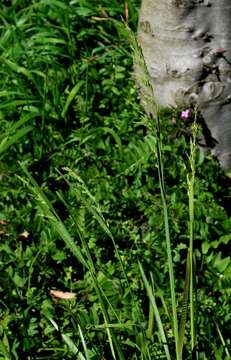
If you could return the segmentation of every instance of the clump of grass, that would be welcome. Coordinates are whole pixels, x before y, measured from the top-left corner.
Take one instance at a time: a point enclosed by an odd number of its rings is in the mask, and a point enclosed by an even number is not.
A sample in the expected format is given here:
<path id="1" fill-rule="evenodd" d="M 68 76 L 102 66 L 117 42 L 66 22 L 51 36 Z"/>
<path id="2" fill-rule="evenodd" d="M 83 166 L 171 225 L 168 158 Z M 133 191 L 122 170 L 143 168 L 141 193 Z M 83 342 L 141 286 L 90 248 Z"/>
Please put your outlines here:
<path id="1" fill-rule="evenodd" d="M 184 346 L 185 358 L 191 358 L 189 323 L 187 319 L 187 302 L 192 303 L 196 292 L 189 289 L 193 263 L 189 256 L 186 262 L 187 240 L 201 254 L 199 259 L 197 315 L 200 321 L 197 337 L 193 335 L 192 350 L 197 340 L 200 357 L 208 357 L 212 350 L 227 355 L 229 342 L 225 338 L 227 304 L 228 258 L 221 255 L 221 246 L 227 247 L 230 223 L 223 209 L 214 201 L 215 185 L 211 191 L 208 179 L 217 179 L 219 169 L 203 164 L 199 167 L 194 144 L 190 151 L 177 111 L 161 111 L 154 101 L 145 66 L 135 38 L 121 21 L 122 16 L 134 30 L 137 17 L 135 2 L 101 1 L 80 0 L 68 2 L 57 1 L 15 2 L 13 6 L 3 8 L 4 16 L 1 21 L 2 76 L 0 80 L 2 85 L 0 110 L 2 135 L 0 141 L 1 160 L 0 165 L 1 187 L 0 216 L 1 254 L 0 267 L 1 291 L 0 354 L 3 358 L 70 359 L 135 359 L 151 360 L 157 358 L 180 358 Z M 145 74 L 145 85 L 148 90 L 142 98 L 147 112 L 146 116 L 139 103 L 132 75 L 131 41 Z M 72 299 L 50 298 L 55 291 L 73 294 Z M 191 152 L 187 184 L 185 166 L 187 159 L 184 154 Z M 187 267 L 185 283 L 183 277 L 182 262 Z M 222 296 L 207 295 L 211 288 Z M 190 218 L 188 222 L 188 191 L 190 199 Z M 214 329 L 218 337 L 210 339 Z M 195 178 L 195 167 L 201 179 Z M 196 227 L 196 240 L 193 244 L 194 232 Z M 209 320 L 214 316 L 216 326 Z M 184 289 L 183 299 L 180 303 L 182 289 Z"/>
<path id="2" fill-rule="evenodd" d="M 190 327 L 191 349 L 191 357 L 197 356 L 196 321 L 196 309 L 195 305 L 196 291 L 194 282 L 195 274 L 194 237 L 195 219 L 195 214 L 194 205 L 195 201 L 196 163 L 197 141 L 199 130 L 197 119 L 197 110 L 195 108 L 193 125 L 191 126 L 190 149 L 189 162 L 191 171 L 188 173 L 187 178 L 189 205 L 189 241 L 188 252 L 186 262 L 186 272 L 184 286 L 183 302 L 182 303 L 180 328 L 178 324 L 178 313 L 176 295 L 176 281 L 174 273 L 169 223 L 169 217 L 165 181 L 163 161 L 163 145 L 162 140 L 160 111 L 156 102 L 152 84 L 151 83 L 147 67 L 141 49 L 135 36 L 130 31 L 130 37 L 134 54 L 136 80 L 140 88 L 140 95 L 143 106 L 147 114 L 146 123 L 149 130 L 153 133 L 156 138 L 156 154 L 160 189 L 162 201 L 165 230 L 168 268 L 172 310 L 172 314 L 173 331 L 175 342 L 175 358 L 179 360 L 182 359 L 185 334 L 185 329 L 187 318 L 187 311 L 188 295 L 189 293 L 190 313 Z M 150 301 L 151 302 L 158 326 L 161 340 L 162 341 L 167 359 L 171 358 L 168 348 L 163 326 L 155 300 L 155 293 L 148 282 L 141 264 L 140 266 L 141 272 Z"/>
<path id="3" fill-rule="evenodd" d="M 156 138 L 156 152 L 157 164 L 159 179 L 159 183 L 161 195 L 165 228 L 165 233 L 167 254 L 167 258 L 171 296 L 172 311 L 173 331 L 175 342 L 176 358 L 180 359 L 181 356 L 178 350 L 178 325 L 177 308 L 175 288 L 175 278 L 173 264 L 169 224 L 168 206 L 167 205 L 166 192 L 163 163 L 162 158 L 162 148 L 161 127 L 160 123 L 161 121 L 158 106 L 155 101 L 153 87 L 150 81 L 146 64 L 140 47 L 135 36 L 131 33 L 130 36 L 134 54 L 134 60 L 137 68 L 136 71 L 138 84 L 142 89 L 141 97 L 147 116 L 146 120 L 148 129 L 153 133 Z M 166 343 L 166 339 L 163 335 L 163 324 L 159 329 L 163 344 Z M 167 358 L 170 359 L 170 353 L 165 344 L 165 351 Z M 160 319 L 158 315 L 158 322 L 160 325 Z M 154 311 L 156 314 L 156 305 Z M 147 280 L 145 282 L 147 286 Z M 149 295 L 150 297 L 150 290 Z"/>
<path id="4" fill-rule="evenodd" d="M 143 72 L 143 78 L 141 77 L 146 92 L 144 101 L 147 115 L 145 124 L 149 130 L 156 138 L 156 155 L 160 189 L 162 201 L 165 230 L 170 289 L 171 293 L 172 313 L 173 331 L 175 342 L 176 359 L 182 359 L 184 331 L 185 326 L 181 328 L 181 337 L 179 340 L 178 325 L 178 315 L 175 286 L 175 280 L 172 255 L 168 212 L 162 155 L 162 143 L 159 111 L 155 101 L 153 89 L 150 83 L 146 66 L 140 49 L 134 35 L 132 41 L 133 49 L 140 68 Z M 87 263 L 84 259 L 78 246 L 76 246 L 58 216 L 54 212 L 51 205 L 46 197 L 39 188 L 28 172 L 24 169 L 33 186 L 31 189 L 38 198 L 38 202 L 42 210 L 43 215 L 52 223 L 56 224 L 55 227 L 73 253 L 90 272 L 98 298 L 100 302 L 104 316 L 109 341 L 113 358 L 116 358 L 114 347 L 116 347 L 119 358 L 123 360 L 124 356 L 113 332 L 108 327 L 110 322 L 110 318 L 104 303 L 103 292 L 97 280 L 96 272 L 90 252 L 79 223 L 77 219 L 74 219 L 77 229 L 78 234 L 87 257 Z M 190 236 L 189 254 L 190 303 L 191 335 L 192 343 L 192 351 L 194 351 L 195 345 L 194 310 L 193 271 L 193 254 L 194 198 L 195 168 L 196 136 L 196 132 L 193 128 L 193 139 L 191 143 L 190 163 L 192 174 L 188 179 Z M 117 245 L 95 200 L 86 187 L 82 179 L 72 171 L 68 169 L 64 169 L 77 179 L 80 184 L 82 193 L 86 193 L 88 198 L 94 203 L 90 204 L 87 199 L 82 198 L 81 200 L 97 220 L 112 241 L 117 257 L 120 262 L 123 273 L 126 280 L 128 289 L 132 293 L 122 261 L 117 249 Z M 171 360 L 171 357 L 165 334 L 164 327 L 156 303 L 155 296 L 152 289 L 149 284 L 141 264 L 139 264 L 141 273 L 154 313 L 158 326 L 161 341 L 162 341 L 167 359 Z M 71 92 L 71 99 L 75 96 Z M 187 282 L 184 287 L 188 288 Z M 71 100 L 67 100 L 68 105 Z M 187 302 L 187 294 L 185 300 Z M 110 302 L 106 299 L 109 304 Z"/>

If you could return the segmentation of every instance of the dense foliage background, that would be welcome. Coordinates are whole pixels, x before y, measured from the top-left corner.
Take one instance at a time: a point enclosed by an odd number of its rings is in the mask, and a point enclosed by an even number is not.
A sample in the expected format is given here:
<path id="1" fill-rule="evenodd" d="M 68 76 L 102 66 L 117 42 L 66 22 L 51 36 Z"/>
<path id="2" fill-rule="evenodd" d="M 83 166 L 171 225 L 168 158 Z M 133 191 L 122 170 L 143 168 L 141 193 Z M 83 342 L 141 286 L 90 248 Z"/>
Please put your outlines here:
<path id="1" fill-rule="evenodd" d="M 132 53 L 128 35 L 123 25 L 122 18 L 135 30 L 138 16 L 138 5 L 135 1 L 97 0 L 19 0 L 5 1 L 0 4 L 1 97 L 0 110 L 0 191 L 0 253 L 0 359 L 113 359 L 112 344 L 119 343 L 115 359 L 165 359 L 157 328 L 139 269 L 138 260 L 142 263 L 148 278 L 152 279 L 159 308 L 171 348 L 172 336 L 164 225 L 155 150 L 156 136 L 147 129 L 144 112 L 140 104 L 133 76 Z M 197 315 L 198 349 L 200 359 L 228 359 L 230 319 L 230 294 L 231 272 L 229 252 L 231 236 L 231 180 L 223 174 L 215 160 L 198 155 L 196 169 L 195 204 L 195 255 L 197 262 L 196 282 L 197 290 Z M 163 160 L 165 172 L 176 283 L 180 310 L 182 296 L 188 238 L 188 211 L 187 178 L 190 168 L 188 161 L 190 130 L 179 114 L 179 110 L 163 110 L 161 114 L 163 145 Z M 92 267 L 86 267 L 73 255 L 74 250 L 69 246 L 67 238 L 73 240 L 85 260 L 92 260 Z M 77 294 L 74 300 L 52 299 L 50 289 Z M 107 310 L 110 328 L 113 334 L 109 336 L 102 307 L 102 300 Z M 94 286 L 94 277 L 103 295 L 101 301 Z M 184 358 L 189 359 L 187 345 Z"/>

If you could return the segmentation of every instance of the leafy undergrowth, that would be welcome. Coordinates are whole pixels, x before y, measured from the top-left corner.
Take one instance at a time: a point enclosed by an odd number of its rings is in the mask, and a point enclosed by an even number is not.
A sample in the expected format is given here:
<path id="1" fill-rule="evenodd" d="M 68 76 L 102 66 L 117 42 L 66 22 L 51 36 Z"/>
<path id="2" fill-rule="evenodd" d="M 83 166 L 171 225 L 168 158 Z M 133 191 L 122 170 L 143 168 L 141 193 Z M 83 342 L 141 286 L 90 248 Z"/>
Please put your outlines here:
<path id="1" fill-rule="evenodd" d="M 170 349 L 174 349 L 171 322 L 171 310 L 166 257 L 164 224 L 158 178 L 155 136 L 147 129 L 144 112 L 140 105 L 132 74 L 132 59 L 130 46 L 126 31 L 114 24 L 108 17 L 121 21 L 121 17 L 126 19 L 127 11 L 123 1 L 109 1 L 83 0 L 74 1 L 43 0 L 39 1 L 3 1 L 1 7 L 1 46 L 0 163 L 1 190 L 0 211 L 0 294 L 0 359 L 166 359 L 159 340 L 158 331 L 145 289 L 138 263 L 142 265 L 155 290 L 158 308 L 164 324 Z M 230 182 L 213 159 L 204 158 L 198 154 L 196 164 L 195 207 L 195 240 L 197 307 L 197 343 L 199 359 L 224 359 L 229 350 L 230 309 L 229 305 L 231 274 L 229 251 L 231 236 L 230 202 L 231 190 Z M 163 145 L 163 158 L 170 222 L 170 230 L 180 316 L 189 235 L 188 218 L 187 174 L 190 170 L 188 158 L 190 150 L 188 129 L 176 110 L 166 110 L 161 113 Z M 137 19 L 136 4 L 129 0 L 128 7 L 129 25 L 134 29 Z M 184 358 L 189 359 L 189 349 L 186 345 Z M 61 299 L 74 294 L 74 299 Z"/>

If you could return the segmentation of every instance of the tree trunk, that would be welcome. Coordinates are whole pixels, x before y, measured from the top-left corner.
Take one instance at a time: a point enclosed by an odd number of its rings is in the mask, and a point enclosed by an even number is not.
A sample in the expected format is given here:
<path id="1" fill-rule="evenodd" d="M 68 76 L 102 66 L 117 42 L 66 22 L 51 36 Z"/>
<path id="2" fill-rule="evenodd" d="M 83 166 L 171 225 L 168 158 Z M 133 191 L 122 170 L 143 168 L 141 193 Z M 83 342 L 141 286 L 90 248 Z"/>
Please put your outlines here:
<path id="1" fill-rule="evenodd" d="M 231 0 L 143 0 L 141 8 L 138 34 L 143 53 L 154 88 L 156 100 L 161 106 L 178 106 L 186 109 L 196 104 L 215 142 L 211 151 L 218 159 L 223 169 L 227 171 L 231 169 Z"/>

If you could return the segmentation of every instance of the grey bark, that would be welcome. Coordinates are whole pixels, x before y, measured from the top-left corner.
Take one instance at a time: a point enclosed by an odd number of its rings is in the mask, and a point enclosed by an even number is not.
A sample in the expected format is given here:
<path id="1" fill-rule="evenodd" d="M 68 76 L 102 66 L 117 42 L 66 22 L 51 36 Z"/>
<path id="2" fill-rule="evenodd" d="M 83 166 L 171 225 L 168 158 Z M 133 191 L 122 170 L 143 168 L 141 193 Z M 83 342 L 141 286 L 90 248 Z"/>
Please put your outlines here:
<path id="1" fill-rule="evenodd" d="M 216 145 L 211 151 L 218 159 L 223 169 L 227 171 L 231 169 L 231 0 L 143 0 L 140 12 L 138 35 L 139 40 L 154 88 L 156 100 L 161 106 L 178 106 L 184 108 L 197 105 L 211 133 L 212 138 L 216 139 Z"/>

